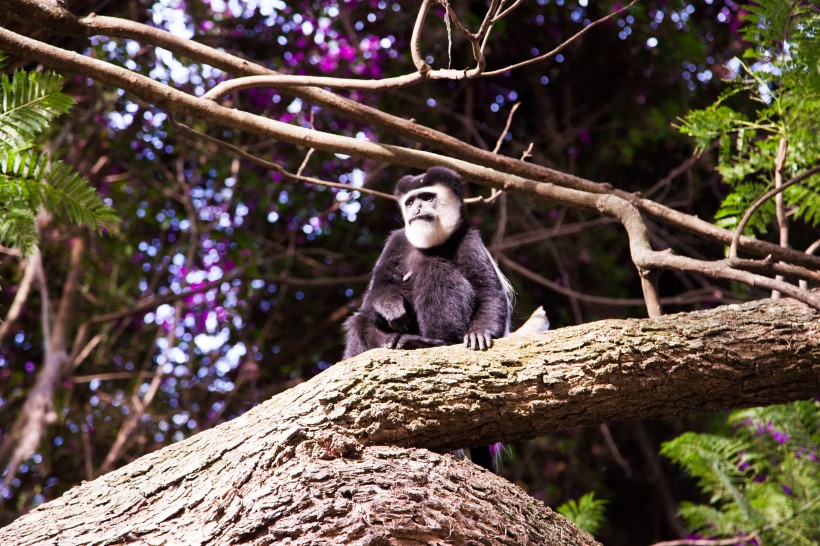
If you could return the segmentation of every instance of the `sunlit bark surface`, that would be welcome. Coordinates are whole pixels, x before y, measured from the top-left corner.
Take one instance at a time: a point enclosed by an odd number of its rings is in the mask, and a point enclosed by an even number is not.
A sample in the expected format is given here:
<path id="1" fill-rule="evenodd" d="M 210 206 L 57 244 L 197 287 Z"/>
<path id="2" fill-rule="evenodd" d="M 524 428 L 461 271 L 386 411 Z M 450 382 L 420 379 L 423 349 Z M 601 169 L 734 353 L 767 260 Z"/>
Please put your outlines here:
<path id="1" fill-rule="evenodd" d="M 458 346 L 411 352 L 376 350 L 336 365 L 315 378 L 277 396 L 235 420 L 144 457 L 93 482 L 83 484 L 0 530 L 1 544 L 437 544 L 594 544 L 592 539 L 511 484 L 466 462 L 429 451 L 530 438 L 570 426 L 776 403 L 816 396 L 820 391 L 820 319 L 817 312 L 791 300 L 759 302 L 649 320 L 607 320 L 530 337 L 505 339 L 488 352 L 472 352 Z"/>

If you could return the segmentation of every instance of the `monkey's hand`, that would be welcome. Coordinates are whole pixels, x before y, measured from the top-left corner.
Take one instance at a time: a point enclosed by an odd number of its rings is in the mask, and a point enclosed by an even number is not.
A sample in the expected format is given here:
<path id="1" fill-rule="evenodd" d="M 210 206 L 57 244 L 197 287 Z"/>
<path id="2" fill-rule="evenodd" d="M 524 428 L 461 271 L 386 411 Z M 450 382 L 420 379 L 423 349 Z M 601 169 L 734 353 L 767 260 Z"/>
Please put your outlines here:
<path id="1" fill-rule="evenodd" d="M 492 347 L 493 343 L 492 335 L 486 331 L 470 331 L 465 335 L 464 340 L 465 347 L 475 350 L 486 350 Z"/>
<path id="2" fill-rule="evenodd" d="M 408 331 L 410 326 L 409 317 L 405 307 L 405 302 L 399 295 L 394 298 L 382 298 L 375 301 L 373 305 L 376 312 L 385 320 L 392 331 L 400 333 Z"/>

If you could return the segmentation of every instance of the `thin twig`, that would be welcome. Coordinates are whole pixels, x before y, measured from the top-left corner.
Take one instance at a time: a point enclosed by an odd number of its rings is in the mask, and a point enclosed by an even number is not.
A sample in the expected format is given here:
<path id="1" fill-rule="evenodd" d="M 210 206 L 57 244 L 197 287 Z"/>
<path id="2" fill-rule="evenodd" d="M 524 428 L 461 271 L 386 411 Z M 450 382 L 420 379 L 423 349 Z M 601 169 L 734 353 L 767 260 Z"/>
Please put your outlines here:
<path id="1" fill-rule="evenodd" d="M 499 69 L 484 72 L 482 76 L 493 76 L 525 66 L 543 61 L 554 56 L 576 41 L 593 28 L 623 13 L 631 8 L 638 0 L 632 0 L 628 5 L 604 17 L 593 22 L 552 50 L 542 55 Z"/>
<path id="2" fill-rule="evenodd" d="M 500 13 L 493 17 L 492 23 L 496 23 L 501 19 L 505 17 L 522 3 L 523 0 L 516 0 L 513 4 Z"/>
<path id="3" fill-rule="evenodd" d="M 696 163 L 701 160 L 706 153 L 717 147 L 719 141 L 715 141 L 707 147 L 695 154 L 689 157 L 679 165 L 671 170 L 667 175 L 647 190 L 640 193 L 644 196 L 658 199 L 658 197 L 652 195 L 661 188 L 667 185 L 673 180 L 691 168 Z"/>
<path id="4" fill-rule="evenodd" d="M 534 142 L 530 142 L 528 146 L 524 151 L 521 156 L 520 161 L 525 161 L 531 157 L 533 156 L 532 151 L 532 147 L 533 149 Z"/>
<path id="5" fill-rule="evenodd" d="M 609 426 L 605 423 L 599 424 L 599 430 L 602 434 L 611 453 L 616 462 L 622 469 L 627 478 L 631 478 L 633 473 L 632 469 L 627 460 L 623 456 L 613 438 Z"/>
<path id="6" fill-rule="evenodd" d="M 508 115 L 505 126 L 500 135 L 493 150 L 493 154 L 497 154 L 504 139 L 510 128 L 512 119 L 517 109 L 520 107 L 521 103 L 517 102 L 512 107 Z M 472 198 L 464 199 L 465 204 L 484 203 L 488 204 L 494 202 L 503 192 L 494 188 L 493 188 L 489 197 L 479 196 Z"/>
<path id="7" fill-rule="evenodd" d="M 519 247 L 541 242 L 548 239 L 556 238 L 581 232 L 593 227 L 605 225 L 610 225 L 616 221 L 606 217 L 601 217 L 593 220 L 584 221 L 570 224 L 565 224 L 524 232 L 507 238 L 501 243 L 493 244 L 490 248 L 491 252 L 500 252 Z"/>
<path id="8" fill-rule="evenodd" d="M 483 29 L 474 35 L 458 23 L 468 37 L 476 36 L 480 38 L 469 38 L 477 65 L 469 69 L 432 69 L 420 55 L 420 34 L 431 0 L 425 0 L 420 8 L 411 39 L 411 53 L 417 72 L 389 78 L 367 80 L 352 78 L 341 78 L 318 76 L 288 75 L 277 74 L 248 76 L 231 79 L 219 83 L 200 97 L 208 100 L 217 101 L 233 91 L 259 87 L 279 87 L 283 88 L 304 87 L 324 87 L 338 89 L 373 90 L 396 89 L 416 84 L 428 79 L 460 80 L 478 77 L 483 74 L 486 62 L 483 52 L 483 45 L 479 43 L 489 29 Z M 447 20 L 459 21 L 448 5 L 448 12 L 454 16 Z"/>
<path id="9" fill-rule="evenodd" d="M 500 135 L 492 152 L 494 153 L 498 153 L 499 149 L 511 126 L 512 119 L 515 113 L 522 103 L 519 101 L 514 104 L 511 109 L 507 117 L 505 126 Z"/>
<path id="10" fill-rule="evenodd" d="M 761 531 L 757 530 L 746 535 L 727 539 L 684 539 L 658 542 L 651 546 L 732 546 L 745 544 L 754 539 L 759 535 Z"/>
<path id="11" fill-rule="evenodd" d="M 311 157 L 315 151 L 315 148 L 310 148 L 306 154 L 304 159 L 297 171 L 295 176 L 302 176 L 303 173 Z M 314 121 L 314 113 L 312 110 L 310 113 L 310 128 L 315 130 Z"/>
<path id="12" fill-rule="evenodd" d="M 176 120 L 173 116 L 169 116 L 172 125 L 193 136 L 200 138 L 238 155 L 243 158 L 265 167 L 269 168 L 291 179 L 311 184 L 346 190 L 350 192 L 356 191 L 363 193 L 390 200 L 395 202 L 395 196 L 382 192 L 363 187 L 352 186 L 345 184 L 327 181 L 290 172 L 279 164 L 259 157 L 252 154 L 239 147 L 206 134 L 198 131 Z"/>
<path id="13" fill-rule="evenodd" d="M 283 88 L 306 87 L 323 87 L 347 90 L 373 90 L 398 89 L 422 82 L 427 78 L 424 73 L 415 72 L 409 74 L 388 78 L 376 79 L 339 78 L 324 76 L 288 75 L 268 75 L 248 76 L 235 78 L 221 82 L 204 94 L 201 98 L 217 101 L 229 93 L 240 90 L 261 87 Z M 457 71 L 437 71 L 436 78 L 443 79 L 445 74 Z"/>

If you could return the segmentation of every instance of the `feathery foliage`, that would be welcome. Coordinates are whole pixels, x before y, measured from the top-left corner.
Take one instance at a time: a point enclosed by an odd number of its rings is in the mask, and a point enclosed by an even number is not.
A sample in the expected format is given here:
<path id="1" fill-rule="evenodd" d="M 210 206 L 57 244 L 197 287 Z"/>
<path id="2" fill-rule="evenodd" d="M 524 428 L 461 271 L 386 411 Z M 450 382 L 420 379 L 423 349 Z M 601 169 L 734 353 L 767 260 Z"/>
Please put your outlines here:
<path id="1" fill-rule="evenodd" d="M 700 487 L 709 497 L 708 504 L 681 503 L 680 511 L 692 530 L 705 537 L 722 538 L 748 537 L 766 545 L 814 545 L 820 542 L 820 403 L 812 400 L 785 405 L 743 410 L 734 413 L 728 418 L 735 434 L 730 438 L 717 435 L 686 433 L 662 446 L 662 453 L 683 467 L 697 480 Z"/>
<path id="2" fill-rule="evenodd" d="M 720 143 L 718 170 L 732 190 L 716 214 L 716 224 L 734 230 L 748 206 L 773 187 L 778 151 L 781 141 L 787 146 L 787 154 L 781 171 L 784 183 L 817 165 L 820 158 L 820 140 L 817 135 L 820 125 L 820 14 L 813 3 L 800 0 L 761 0 L 743 7 L 748 11 L 743 28 L 744 39 L 750 44 L 742 59 L 735 58 L 728 64 L 736 76 L 728 83 L 729 89 L 710 107 L 689 113 L 682 121 L 680 131 L 695 138 L 697 149 L 702 150 L 716 139 Z M 784 204 L 795 216 L 813 225 L 820 224 L 820 175 L 815 175 L 784 191 Z M 747 236 L 764 233 L 775 215 L 774 205 L 768 205 L 757 211 L 745 229 Z M 727 105 L 742 97 L 750 97 L 753 111 L 750 116 Z M 749 100 L 738 106 L 749 109 Z"/>
<path id="3" fill-rule="evenodd" d="M 61 92 L 62 78 L 55 74 L 17 70 L 12 75 L 0 74 L 0 193 L 0 243 L 18 248 L 27 255 L 35 251 L 38 245 L 36 217 L 40 209 L 59 216 L 64 214 L 72 222 L 97 229 L 102 226 L 115 224 L 118 219 L 111 208 L 105 204 L 87 180 L 60 162 L 52 159 L 46 154 L 33 149 L 35 139 L 49 129 L 54 119 L 68 110 L 72 103 L 71 98 Z M 0 68 L 5 59 L 0 55 Z"/>
<path id="4" fill-rule="evenodd" d="M 595 498 L 594 492 L 589 492 L 577 500 L 571 500 L 559 506 L 558 510 L 561 514 L 574 523 L 579 528 L 594 535 L 604 520 L 606 506 L 608 500 Z"/>

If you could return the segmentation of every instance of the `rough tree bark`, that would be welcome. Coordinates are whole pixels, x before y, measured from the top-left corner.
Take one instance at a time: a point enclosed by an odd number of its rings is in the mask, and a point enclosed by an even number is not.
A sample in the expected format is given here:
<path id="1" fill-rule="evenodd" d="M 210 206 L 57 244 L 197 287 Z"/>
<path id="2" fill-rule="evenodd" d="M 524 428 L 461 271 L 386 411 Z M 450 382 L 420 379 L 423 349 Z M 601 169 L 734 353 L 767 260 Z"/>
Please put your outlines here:
<path id="1" fill-rule="evenodd" d="M 521 440 L 571 426 L 785 402 L 820 395 L 820 312 L 790 300 L 767 301 L 645 320 L 608 320 L 533 336 L 500 340 L 494 349 L 481 353 L 453 347 L 408 352 L 375 350 L 338 364 L 313 379 L 275 397 L 237 419 L 146 456 L 92 482 L 85 483 L 0 530 L 1 544 L 353 544 L 595 544 L 594 540 L 508 482 L 438 451 L 502 440 Z"/>

